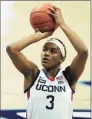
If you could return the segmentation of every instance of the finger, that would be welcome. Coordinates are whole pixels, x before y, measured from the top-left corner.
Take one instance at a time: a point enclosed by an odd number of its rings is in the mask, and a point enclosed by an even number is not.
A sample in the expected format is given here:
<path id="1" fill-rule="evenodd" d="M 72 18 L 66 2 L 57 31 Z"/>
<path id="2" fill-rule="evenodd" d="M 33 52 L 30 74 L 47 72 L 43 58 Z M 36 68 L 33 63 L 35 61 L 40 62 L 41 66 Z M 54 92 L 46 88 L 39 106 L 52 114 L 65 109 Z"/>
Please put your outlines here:
<path id="1" fill-rule="evenodd" d="M 47 12 L 47 13 L 55 22 L 55 18 L 57 15 L 50 12 Z"/>
<path id="2" fill-rule="evenodd" d="M 50 35 L 52 35 L 53 31 L 49 31 L 47 32 L 42 33 L 49 36 Z"/>
<path id="3" fill-rule="evenodd" d="M 50 12 L 48 12 L 46 13 L 52 16 L 55 16 L 55 14 Z"/>
<path id="4" fill-rule="evenodd" d="M 52 7 L 56 10 L 57 10 L 57 7 L 55 6 Z"/>
<path id="5" fill-rule="evenodd" d="M 55 14 L 55 10 L 49 7 L 47 8 L 54 14 Z"/>
<path id="6" fill-rule="evenodd" d="M 55 6 L 52 7 L 57 11 L 58 10 L 59 10 L 61 9 Z"/>
<path id="7" fill-rule="evenodd" d="M 38 32 L 39 30 L 39 28 L 35 28 L 35 32 Z"/>

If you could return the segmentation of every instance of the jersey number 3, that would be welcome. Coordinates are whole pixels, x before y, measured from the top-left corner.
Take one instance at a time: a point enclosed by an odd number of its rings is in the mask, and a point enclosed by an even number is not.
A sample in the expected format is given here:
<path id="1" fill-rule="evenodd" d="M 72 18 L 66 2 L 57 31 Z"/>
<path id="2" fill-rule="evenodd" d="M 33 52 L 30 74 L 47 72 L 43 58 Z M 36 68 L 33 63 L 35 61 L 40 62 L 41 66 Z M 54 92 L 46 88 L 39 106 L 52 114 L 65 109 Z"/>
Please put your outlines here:
<path id="1" fill-rule="evenodd" d="M 50 99 L 49 103 L 50 103 L 47 107 L 46 105 L 46 109 L 53 109 L 54 107 L 54 96 L 53 95 L 49 95 L 45 98 Z"/>

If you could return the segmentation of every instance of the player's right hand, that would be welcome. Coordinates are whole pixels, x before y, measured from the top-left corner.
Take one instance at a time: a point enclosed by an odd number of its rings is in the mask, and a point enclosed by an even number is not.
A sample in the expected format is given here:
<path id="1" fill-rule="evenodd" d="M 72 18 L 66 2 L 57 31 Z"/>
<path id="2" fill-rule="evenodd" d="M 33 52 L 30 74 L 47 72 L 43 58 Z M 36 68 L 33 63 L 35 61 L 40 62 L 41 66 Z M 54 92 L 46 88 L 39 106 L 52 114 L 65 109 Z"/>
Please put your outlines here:
<path id="1" fill-rule="evenodd" d="M 41 39 L 47 38 L 48 37 L 52 35 L 54 31 L 44 32 L 43 33 L 39 31 L 35 33 L 39 35 L 37 36 Z"/>

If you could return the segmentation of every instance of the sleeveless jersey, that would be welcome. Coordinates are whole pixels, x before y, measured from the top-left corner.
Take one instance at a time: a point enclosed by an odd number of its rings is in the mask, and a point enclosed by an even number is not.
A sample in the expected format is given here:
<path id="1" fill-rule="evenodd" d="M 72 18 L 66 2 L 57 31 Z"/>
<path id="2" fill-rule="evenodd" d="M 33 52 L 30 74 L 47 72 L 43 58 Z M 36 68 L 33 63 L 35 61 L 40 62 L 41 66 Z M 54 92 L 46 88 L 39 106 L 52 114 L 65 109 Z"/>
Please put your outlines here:
<path id="1" fill-rule="evenodd" d="M 59 71 L 56 76 L 54 80 L 54 81 L 49 80 L 43 71 L 44 70 L 40 70 L 40 72 L 38 76 L 33 84 L 29 90 L 30 92 L 30 96 L 28 100 L 27 113 L 27 119 L 72 119 L 72 115 L 73 113 L 71 97 L 72 97 L 72 90 L 69 85 L 69 84 L 64 75 L 62 71 L 63 70 L 59 70 Z"/>

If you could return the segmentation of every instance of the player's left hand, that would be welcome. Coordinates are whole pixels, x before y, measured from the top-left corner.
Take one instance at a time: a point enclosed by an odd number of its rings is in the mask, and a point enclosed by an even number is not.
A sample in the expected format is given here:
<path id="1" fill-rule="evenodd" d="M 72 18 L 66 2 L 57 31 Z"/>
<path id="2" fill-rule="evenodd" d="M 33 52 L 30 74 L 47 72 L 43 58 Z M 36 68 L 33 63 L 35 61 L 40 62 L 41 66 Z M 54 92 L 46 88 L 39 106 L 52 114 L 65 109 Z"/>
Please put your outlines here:
<path id="1" fill-rule="evenodd" d="M 57 23 L 56 29 L 58 26 L 65 25 L 65 22 L 62 15 L 61 10 L 62 9 L 55 7 L 57 6 L 53 6 L 54 9 L 53 9 L 49 7 L 47 8 L 52 12 L 48 12 L 48 14 L 53 16 L 55 19 L 56 25 Z"/>

